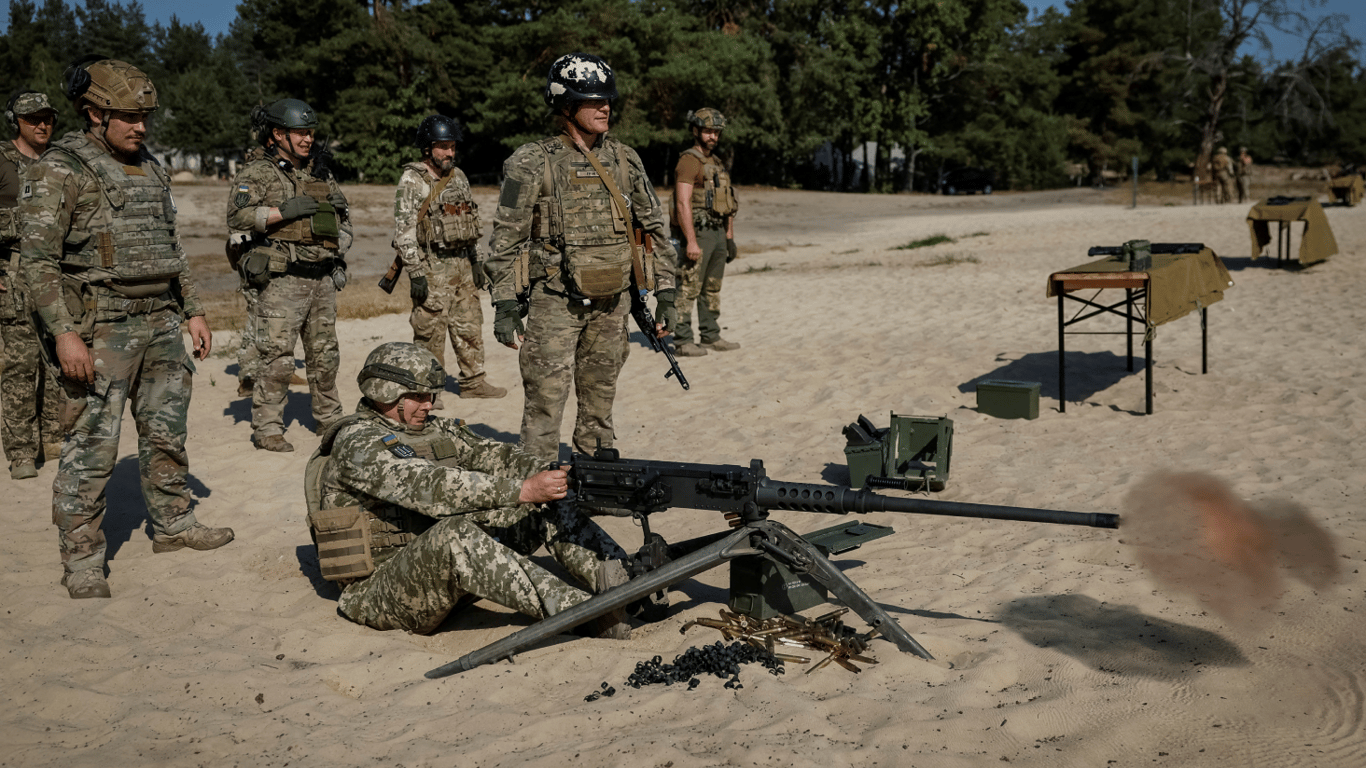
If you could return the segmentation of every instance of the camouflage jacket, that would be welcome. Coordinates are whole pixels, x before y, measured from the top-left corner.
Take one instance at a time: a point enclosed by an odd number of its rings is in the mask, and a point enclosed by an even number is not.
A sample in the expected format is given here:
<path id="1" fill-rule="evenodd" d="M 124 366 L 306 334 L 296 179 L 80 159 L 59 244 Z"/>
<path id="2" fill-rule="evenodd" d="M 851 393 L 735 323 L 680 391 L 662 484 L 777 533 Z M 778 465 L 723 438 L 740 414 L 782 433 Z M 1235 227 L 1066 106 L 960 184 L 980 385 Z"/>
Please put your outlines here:
<path id="1" fill-rule="evenodd" d="M 73 232 L 91 233 L 107 229 L 117 214 L 96 173 L 75 154 L 59 145 L 75 146 L 83 142 L 102 147 L 81 132 L 71 132 L 57 141 L 26 171 L 19 209 L 21 222 L 20 249 L 24 276 L 45 327 L 52 336 L 78 331 L 80 318 L 74 317 L 63 295 L 63 264 L 68 235 Z M 203 315 L 204 311 L 177 235 L 173 248 L 179 271 L 171 280 L 180 296 L 182 312 L 186 317 Z M 145 147 L 136 159 L 136 165 L 122 167 L 136 171 L 136 175 L 164 178 L 165 174 Z M 99 289 L 111 279 L 97 267 L 72 273 Z M 163 222 L 171 232 L 175 232 L 174 207 L 167 205 L 163 213 L 171 220 Z"/>
<path id="2" fill-rule="evenodd" d="M 539 258 L 555 257 L 554 244 L 545 236 L 549 215 L 537 209 L 543 197 L 559 199 L 571 185 L 571 179 L 596 175 L 578 149 L 569 149 L 557 136 L 523 145 L 504 163 L 504 178 L 494 219 L 491 253 L 486 266 L 491 278 L 493 301 L 515 299 L 518 290 L 515 266 L 523 252 L 529 250 Z M 655 248 L 654 271 L 657 291 L 675 287 L 673 265 L 675 260 L 664 210 L 636 152 L 624 144 L 603 134 L 591 151 L 608 172 L 616 174 L 619 163 L 626 163 L 630 189 L 622 189 L 640 225 L 653 236 Z M 534 220 L 542 231 L 533 233 Z M 575 222 L 565 221 L 565 228 L 573 227 Z M 547 175 L 552 189 L 545 190 Z"/>
<path id="3" fill-rule="evenodd" d="M 320 188 L 325 185 L 327 193 L 313 196 L 325 199 L 329 193 L 342 193 L 333 175 L 324 180 L 313 176 L 310 165 L 296 170 L 288 161 L 271 156 L 261 156 L 244 164 L 234 178 L 227 205 L 227 225 L 230 231 L 252 231 L 267 238 L 289 226 L 294 222 L 281 222 L 268 228 L 265 224 L 270 208 L 277 208 L 291 198 L 307 194 L 310 185 Z M 291 259 L 303 261 L 320 261 L 345 255 L 352 241 L 352 225 L 349 216 L 338 216 L 339 247 L 335 250 L 319 245 L 304 245 L 271 239 L 272 247 L 290 254 Z"/>
<path id="4" fill-rule="evenodd" d="M 418 213 L 433 187 L 439 180 L 433 178 L 425 162 L 416 162 L 405 165 L 396 191 L 394 213 L 395 224 L 392 245 L 397 251 L 410 277 L 424 277 L 430 272 L 426 262 L 431 255 L 430 250 L 419 243 L 417 232 L 418 226 Z M 472 202 L 472 192 L 467 177 L 458 167 L 451 170 L 452 177 L 440 194 L 440 202 Z M 428 210 L 439 202 L 434 200 Z"/>
<path id="5" fill-rule="evenodd" d="M 321 509 L 360 505 L 375 517 L 393 521 L 402 520 L 409 511 L 434 518 L 438 518 L 517 505 L 523 481 L 543 468 L 540 460 L 522 451 L 518 446 L 478 437 L 459 420 L 430 416 L 422 429 L 411 431 L 378 413 L 363 399 L 355 411 L 359 418 L 339 429 L 332 443 L 331 458 L 322 475 Z M 386 445 L 385 439 L 391 437 L 403 444 L 422 443 L 430 447 L 430 457 L 402 458 Z"/>

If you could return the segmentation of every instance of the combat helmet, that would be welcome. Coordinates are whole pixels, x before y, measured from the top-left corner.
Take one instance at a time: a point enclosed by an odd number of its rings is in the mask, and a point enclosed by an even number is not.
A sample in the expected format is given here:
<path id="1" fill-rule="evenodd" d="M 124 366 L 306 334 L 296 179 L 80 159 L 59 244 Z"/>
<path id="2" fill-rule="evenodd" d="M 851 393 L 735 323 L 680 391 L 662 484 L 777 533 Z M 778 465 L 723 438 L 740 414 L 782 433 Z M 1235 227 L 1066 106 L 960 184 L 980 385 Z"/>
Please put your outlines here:
<path id="1" fill-rule="evenodd" d="M 561 56 L 552 64 L 548 73 L 544 99 L 546 104 L 555 113 L 576 102 L 597 99 L 615 100 L 618 94 L 612 69 L 602 58 L 591 54 L 577 52 Z"/>
<path id="2" fill-rule="evenodd" d="M 457 120 L 438 114 L 434 114 L 425 118 L 415 132 L 414 146 L 426 152 L 435 142 L 444 141 L 460 142 L 462 137 L 461 126 Z"/>
<path id="3" fill-rule="evenodd" d="M 377 347 L 368 355 L 357 379 L 362 394 L 372 402 L 386 404 L 395 402 L 406 393 L 433 394 L 438 393 L 445 387 L 446 371 L 432 353 L 424 348 L 408 342 L 387 342 Z"/>
<path id="4" fill-rule="evenodd" d="M 95 109 L 139 113 L 150 113 L 159 107 L 156 88 L 148 76 L 141 70 L 126 62 L 94 54 L 77 61 L 66 71 L 64 92 L 79 112 L 86 105 Z"/>
<path id="5" fill-rule="evenodd" d="M 686 118 L 688 124 L 691 128 L 702 129 L 724 129 L 726 121 L 724 116 L 719 110 L 712 108 L 703 108 L 695 111 L 689 111 Z"/>

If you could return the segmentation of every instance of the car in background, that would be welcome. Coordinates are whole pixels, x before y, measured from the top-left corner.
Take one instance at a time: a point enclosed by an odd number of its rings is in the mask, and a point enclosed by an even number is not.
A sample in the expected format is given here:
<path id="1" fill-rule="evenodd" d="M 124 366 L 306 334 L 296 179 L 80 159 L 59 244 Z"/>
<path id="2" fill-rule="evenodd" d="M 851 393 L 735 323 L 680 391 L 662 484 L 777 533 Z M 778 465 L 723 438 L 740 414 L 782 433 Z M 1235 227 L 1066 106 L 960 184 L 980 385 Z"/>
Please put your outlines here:
<path id="1" fill-rule="evenodd" d="M 995 174 L 993 170 L 977 167 L 966 167 L 943 172 L 940 177 L 939 184 L 939 190 L 942 194 L 951 195 L 979 192 L 988 195 L 992 193 L 995 180 Z"/>

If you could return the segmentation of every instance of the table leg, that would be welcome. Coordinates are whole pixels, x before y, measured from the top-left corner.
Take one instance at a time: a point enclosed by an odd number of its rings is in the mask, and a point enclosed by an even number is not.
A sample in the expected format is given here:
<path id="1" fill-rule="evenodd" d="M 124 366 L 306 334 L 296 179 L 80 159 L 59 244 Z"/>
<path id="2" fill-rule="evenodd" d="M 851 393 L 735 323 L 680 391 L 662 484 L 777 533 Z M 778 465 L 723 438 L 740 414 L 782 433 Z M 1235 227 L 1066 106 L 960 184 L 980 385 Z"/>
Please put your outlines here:
<path id="1" fill-rule="evenodd" d="M 1058 351 L 1059 377 L 1058 381 L 1059 391 L 1059 413 L 1065 413 L 1066 400 L 1065 389 L 1065 292 L 1059 289 L 1058 298 L 1058 326 L 1059 336 Z"/>
<path id="2" fill-rule="evenodd" d="M 1145 351 L 1145 390 L 1146 414 L 1150 416 L 1153 412 L 1153 391 L 1152 380 L 1153 358 L 1153 341 L 1150 334 L 1145 333 L 1145 339 L 1144 343 Z"/>
<path id="3" fill-rule="evenodd" d="M 1200 313 L 1200 320 L 1202 340 L 1202 374 L 1207 373 L 1207 308 L 1201 308 Z"/>
<path id="4" fill-rule="evenodd" d="M 1134 368 L 1133 353 L 1133 290 L 1125 288 L 1126 298 L 1126 341 L 1127 363 L 1127 371 L 1133 372 Z"/>

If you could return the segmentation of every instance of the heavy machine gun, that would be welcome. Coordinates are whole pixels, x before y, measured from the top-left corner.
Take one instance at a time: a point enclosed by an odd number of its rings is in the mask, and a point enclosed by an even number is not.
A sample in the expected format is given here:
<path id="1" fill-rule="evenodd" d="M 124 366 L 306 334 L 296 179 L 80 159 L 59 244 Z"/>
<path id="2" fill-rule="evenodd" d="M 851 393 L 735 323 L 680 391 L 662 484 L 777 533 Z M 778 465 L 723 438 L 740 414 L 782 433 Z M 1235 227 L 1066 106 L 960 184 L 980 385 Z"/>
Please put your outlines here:
<path id="1" fill-rule="evenodd" d="M 746 466 L 622 459 L 614 449 L 599 449 L 593 457 L 574 453 L 569 466 L 569 494 L 561 503 L 628 509 L 641 525 L 645 543 L 630 561 L 628 582 L 426 673 L 427 678 L 440 678 L 512 656 L 555 635 L 616 610 L 659 597 L 671 585 L 741 557 L 764 558 L 821 585 L 862 618 L 877 633 L 894 643 L 901 650 L 928 659 L 934 658 L 916 640 L 809 541 L 767 516 L 772 509 L 840 514 L 880 511 L 1118 528 L 1118 514 L 1082 513 L 887 496 L 845 487 L 769 480 L 760 459 Z M 730 523 L 731 529 L 671 545 L 650 529 L 649 515 L 672 508 L 720 511 Z"/>

